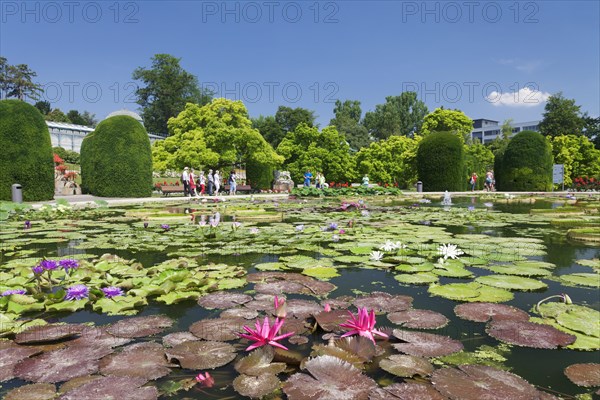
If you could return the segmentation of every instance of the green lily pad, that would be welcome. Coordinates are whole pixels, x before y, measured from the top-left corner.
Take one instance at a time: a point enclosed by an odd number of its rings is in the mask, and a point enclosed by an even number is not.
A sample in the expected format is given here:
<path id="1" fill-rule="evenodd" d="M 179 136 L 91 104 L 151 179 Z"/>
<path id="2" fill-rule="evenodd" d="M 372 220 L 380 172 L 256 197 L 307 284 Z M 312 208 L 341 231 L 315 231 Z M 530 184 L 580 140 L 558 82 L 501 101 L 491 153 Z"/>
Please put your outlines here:
<path id="1" fill-rule="evenodd" d="M 474 285 L 471 283 L 450 283 L 452 284 L 440 285 L 431 285 L 428 290 L 428 292 L 435 296 L 439 296 L 453 300 L 465 300 L 471 298 L 477 298 L 480 294 L 479 285 Z"/>
<path id="2" fill-rule="evenodd" d="M 399 274 L 394 276 L 394 279 L 401 283 L 408 284 L 421 285 L 425 285 L 433 283 L 438 282 L 439 278 L 438 276 L 430 272 L 420 272 L 415 274 Z"/>
<path id="3" fill-rule="evenodd" d="M 547 285 L 539 280 L 509 275 L 490 275 L 488 276 L 482 276 L 475 279 L 475 281 L 486 285 L 498 288 L 513 290 L 531 291 L 543 289 L 547 287 Z"/>
<path id="4" fill-rule="evenodd" d="M 579 285 L 583 286 L 600 288 L 600 274 L 594 273 L 576 273 L 572 274 L 562 275 L 559 277 L 561 281 L 571 284 Z"/>
<path id="5" fill-rule="evenodd" d="M 340 276 L 336 268 L 332 267 L 318 266 L 314 266 L 316 267 L 311 267 L 303 269 L 301 273 L 304 275 L 310 276 L 316 278 L 320 280 L 328 280 L 335 277 Z"/>
<path id="6" fill-rule="evenodd" d="M 104 298 L 98 299 L 93 306 L 94 311 L 98 311 L 110 315 L 134 315 L 140 310 L 136 310 L 136 307 L 140 307 L 147 304 L 147 301 L 143 298 L 137 297 L 119 296 L 112 299 Z"/>
<path id="7" fill-rule="evenodd" d="M 499 274 L 511 275 L 524 276 L 528 277 L 531 276 L 548 276 L 553 274 L 546 269 L 526 266 L 506 265 L 498 265 L 488 268 L 492 271 Z"/>

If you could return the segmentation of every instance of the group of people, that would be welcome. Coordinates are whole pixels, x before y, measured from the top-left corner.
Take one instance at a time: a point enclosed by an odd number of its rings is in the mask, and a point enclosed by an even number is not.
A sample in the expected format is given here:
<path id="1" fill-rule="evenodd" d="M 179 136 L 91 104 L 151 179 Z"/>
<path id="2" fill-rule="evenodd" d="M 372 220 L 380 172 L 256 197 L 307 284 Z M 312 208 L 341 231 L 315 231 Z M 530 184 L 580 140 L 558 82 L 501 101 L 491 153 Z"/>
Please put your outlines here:
<path id="1" fill-rule="evenodd" d="M 317 172 L 315 178 L 315 187 L 318 189 L 322 189 L 327 188 L 330 186 L 329 185 L 326 181 L 325 176 L 321 172 Z M 313 175 L 310 170 L 306 170 L 308 171 L 304 174 L 304 187 L 311 187 L 311 181 L 313 177 Z"/>
<path id="2" fill-rule="evenodd" d="M 485 180 L 484 185 L 484 189 L 489 192 L 490 191 L 494 191 L 495 189 L 495 181 L 494 176 L 492 171 L 487 171 Z M 474 191 L 476 187 L 476 183 L 478 178 L 477 173 L 473 172 L 470 178 L 469 182 L 471 189 L 471 191 Z"/>
<path id="3" fill-rule="evenodd" d="M 196 176 L 193 168 L 185 167 L 183 171 L 181 179 L 184 187 L 184 196 L 193 197 L 199 197 L 205 194 L 218 196 L 223 180 L 219 171 L 210 169 L 209 170 L 207 175 L 204 174 L 204 171 L 200 171 L 199 176 Z M 229 186 L 229 195 L 235 195 L 237 188 L 236 175 L 234 170 L 232 170 L 229 175 L 227 182 Z"/>

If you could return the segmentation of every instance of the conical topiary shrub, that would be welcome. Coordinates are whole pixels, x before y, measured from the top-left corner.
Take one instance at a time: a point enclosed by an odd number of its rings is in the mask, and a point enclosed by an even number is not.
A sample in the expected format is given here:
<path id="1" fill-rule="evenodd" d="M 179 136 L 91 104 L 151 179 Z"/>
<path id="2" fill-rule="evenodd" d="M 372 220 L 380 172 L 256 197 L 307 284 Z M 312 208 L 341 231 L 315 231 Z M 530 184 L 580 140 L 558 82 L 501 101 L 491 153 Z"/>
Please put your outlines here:
<path id="1" fill-rule="evenodd" d="M 144 127 L 132 117 L 119 115 L 109 118 L 101 122 L 92 133 L 85 138 L 82 144 L 81 153 L 82 185 L 83 190 L 94 195 L 104 197 L 149 197 L 152 192 L 152 164 L 151 149 L 148 135 Z"/>
<path id="2" fill-rule="evenodd" d="M 417 150 L 417 163 L 418 179 L 423 182 L 423 191 L 465 191 L 467 178 L 464 174 L 464 156 L 463 144 L 458 136 L 449 132 L 435 132 L 428 135 L 421 141 Z"/>
<path id="3" fill-rule="evenodd" d="M 54 169 L 53 156 L 50 135 L 42 114 L 33 106 L 23 101 L 10 99 L 0 101 L 0 200 L 10 201 L 12 197 L 11 186 L 16 183 L 22 185 L 23 201 L 41 201 L 54 199 Z"/>
<path id="4" fill-rule="evenodd" d="M 552 178 L 553 158 L 551 145 L 540 133 L 532 131 L 522 131 L 513 137 L 510 141 L 500 160 L 495 163 L 495 176 L 497 189 L 503 191 L 546 191 L 551 190 L 552 184 Z"/>

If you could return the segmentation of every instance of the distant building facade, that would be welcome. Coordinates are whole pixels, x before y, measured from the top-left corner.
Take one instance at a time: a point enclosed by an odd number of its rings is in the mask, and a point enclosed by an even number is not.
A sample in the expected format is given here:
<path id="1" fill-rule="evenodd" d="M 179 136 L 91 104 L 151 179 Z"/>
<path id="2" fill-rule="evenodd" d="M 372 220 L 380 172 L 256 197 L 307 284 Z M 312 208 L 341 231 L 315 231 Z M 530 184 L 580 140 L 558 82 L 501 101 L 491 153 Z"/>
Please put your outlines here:
<path id="1" fill-rule="evenodd" d="M 82 141 L 86 135 L 94 131 L 91 127 L 67 123 L 50 121 L 46 121 L 51 138 L 52 147 L 61 147 L 67 150 L 71 150 L 79 153 L 81 148 Z M 127 110 L 119 110 L 108 115 L 107 118 L 117 115 L 129 115 L 143 124 L 143 121 L 138 114 Z M 160 135 L 152 134 L 148 134 L 151 144 L 158 140 L 164 140 L 166 136 Z"/>
<path id="2" fill-rule="evenodd" d="M 475 119 L 473 122 L 473 130 L 471 133 L 471 137 L 473 141 L 477 140 L 483 144 L 488 144 L 497 138 L 502 136 L 501 126 L 498 121 L 483 119 Z M 521 122 L 515 123 L 511 123 L 512 130 L 511 137 L 520 132 L 525 130 L 529 130 L 539 132 L 540 119 L 536 121 Z"/>

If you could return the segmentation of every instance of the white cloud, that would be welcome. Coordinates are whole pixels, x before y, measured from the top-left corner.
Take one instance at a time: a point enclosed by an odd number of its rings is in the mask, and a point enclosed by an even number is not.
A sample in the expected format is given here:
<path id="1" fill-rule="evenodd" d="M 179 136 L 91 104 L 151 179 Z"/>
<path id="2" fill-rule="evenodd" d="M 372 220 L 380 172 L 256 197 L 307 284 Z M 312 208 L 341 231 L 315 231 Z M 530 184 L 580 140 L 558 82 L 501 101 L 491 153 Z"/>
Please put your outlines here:
<path id="1" fill-rule="evenodd" d="M 533 89 L 529 87 L 525 87 L 516 92 L 502 93 L 494 91 L 487 96 L 486 100 L 496 106 L 523 107 L 534 107 L 545 103 L 552 94 Z"/>

